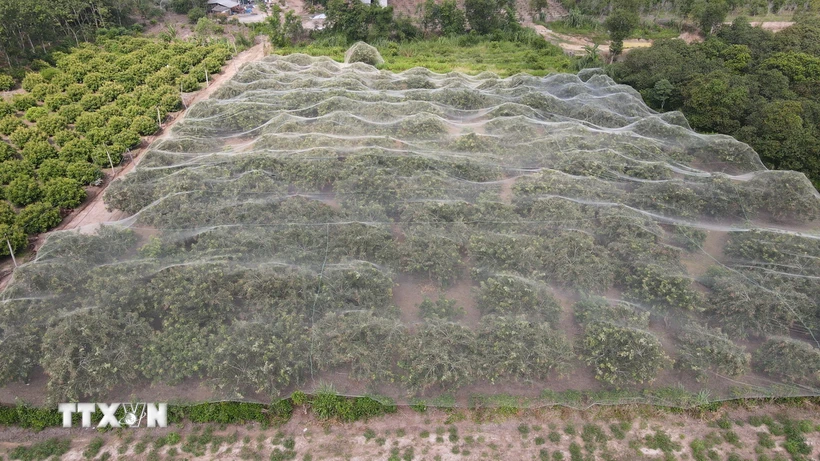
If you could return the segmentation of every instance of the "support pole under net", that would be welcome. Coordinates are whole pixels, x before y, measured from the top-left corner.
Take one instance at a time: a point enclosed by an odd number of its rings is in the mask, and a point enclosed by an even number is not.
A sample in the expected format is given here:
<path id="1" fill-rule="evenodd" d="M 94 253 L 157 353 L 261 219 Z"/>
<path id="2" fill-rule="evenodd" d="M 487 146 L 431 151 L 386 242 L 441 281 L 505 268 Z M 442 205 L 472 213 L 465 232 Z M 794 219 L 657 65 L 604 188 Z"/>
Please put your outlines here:
<path id="1" fill-rule="evenodd" d="M 13 249 L 8 238 L 6 238 L 7 243 L 9 251 L 15 267 L 16 269 L 18 266 L 15 256 L 13 250 Z"/>

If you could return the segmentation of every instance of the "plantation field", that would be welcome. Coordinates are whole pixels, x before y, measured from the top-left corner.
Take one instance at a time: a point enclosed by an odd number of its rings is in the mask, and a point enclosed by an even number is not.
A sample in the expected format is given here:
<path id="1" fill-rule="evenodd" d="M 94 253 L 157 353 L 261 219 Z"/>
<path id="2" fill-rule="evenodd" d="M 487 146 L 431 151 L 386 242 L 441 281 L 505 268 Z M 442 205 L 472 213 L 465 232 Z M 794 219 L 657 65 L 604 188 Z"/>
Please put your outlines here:
<path id="1" fill-rule="evenodd" d="M 644 402 L 685 407 L 738 397 L 817 395 L 820 388 L 820 283 L 820 243 L 816 221 L 820 214 L 820 198 L 802 173 L 765 170 L 753 149 L 729 137 L 693 133 L 680 113 L 657 114 L 646 107 L 637 92 L 592 71 L 548 76 L 438 73 L 420 67 L 399 73 L 297 54 L 248 63 L 210 98 L 193 106 L 168 136 L 154 144 L 135 172 L 109 186 L 105 204 L 133 217 L 101 228 L 95 235 L 67 232 L 52 234 L 34 261 L 16 270 L 0 309 L 0 380 L 13 390 L 29 380 L 49 403 L 93 397 L 100 401 L 179 399 L 195 400 L 230 399 L 270 402 L 302 389 L 433 406 L 530 406 Z"/>
<path id="2" fill-rule="evenodd" d="M 115 169 L 141 142 L 142 137 L 154 134 L 169 114 L 182 109 L 181 93 L 197 91 L 211 74 L 218 73 L 232 54 L 225 44 L 210 44 L 177 41 L 172 44 L 148 38 L 126 36 L 103 37 L 95 44 L 85 43 L 68 53 L 56 52 L 54 67 L 43 61 L 35 63 L 36 71 L 28 72 L 22 82 L 22 91 L 0 101 L 0 182 L 5 200 L 0 201 L 0 233 L 9 241 L 0 251 L 0 255 L 9 255 L 9 248 L 16 252 L 26 249 L 29 236 L 47 231 L 59 225 L 69 211 L 81 205 L 86 198 L 85 186 L 103 183 L 103 169 Z"/>

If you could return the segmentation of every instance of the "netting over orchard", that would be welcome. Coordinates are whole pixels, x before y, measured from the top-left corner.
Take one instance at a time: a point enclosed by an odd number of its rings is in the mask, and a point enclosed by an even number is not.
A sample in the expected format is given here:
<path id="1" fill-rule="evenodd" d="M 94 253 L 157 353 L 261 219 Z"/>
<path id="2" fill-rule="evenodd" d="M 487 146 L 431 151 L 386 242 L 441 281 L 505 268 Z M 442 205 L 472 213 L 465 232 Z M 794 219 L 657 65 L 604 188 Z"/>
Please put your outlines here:
<path id="1" fill-rule="evenodd" d="M 198 400 L 239 399 L 265 401 L 328 385 L 343 394 L 387 396 L 400 402 L 463 404 L 513 398 L 523 404 L 643 401 L 687 405 L 740 396 L 817 395 L 820 389 L 820 197 L 802 173 L 766 170 L 753 149 L 729 137 L 693 133 L 680 113 L 658 114 L 648 109 L 637 92 L 595 72 L 547 77 L 441 74 L 418 68 L 395 75 L 361 63 L 350 65 L 294 54 L 247 64 L 208 100 L 195 104 L 167 137 L 155 143 L 135 172 L 109 186 L 105 204 L 134 216 L 96 229 L 52 234 L 34 261 L 18 269 L 4 294 L 0 318 L 0 378 L 12 390 L 26 379 L 48 383 L 44 392 L 55 401 L 93 396 L 101 401 L 161 395 Z"/>

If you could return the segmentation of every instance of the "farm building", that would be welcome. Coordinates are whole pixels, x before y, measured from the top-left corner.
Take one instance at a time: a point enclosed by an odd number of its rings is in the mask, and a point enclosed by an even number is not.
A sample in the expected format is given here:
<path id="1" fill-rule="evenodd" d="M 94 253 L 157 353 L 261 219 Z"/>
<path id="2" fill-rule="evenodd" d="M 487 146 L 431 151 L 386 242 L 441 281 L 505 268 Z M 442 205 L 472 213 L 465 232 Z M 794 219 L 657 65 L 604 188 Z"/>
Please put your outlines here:
<path id="1" fill-rule="evenodd" d="M 207 5 L 207 11 L 210 13 L 222 13 L 227 14 L 240 13 L 245 9 L 240 3 L 230 0 L 208 0 Z"/>

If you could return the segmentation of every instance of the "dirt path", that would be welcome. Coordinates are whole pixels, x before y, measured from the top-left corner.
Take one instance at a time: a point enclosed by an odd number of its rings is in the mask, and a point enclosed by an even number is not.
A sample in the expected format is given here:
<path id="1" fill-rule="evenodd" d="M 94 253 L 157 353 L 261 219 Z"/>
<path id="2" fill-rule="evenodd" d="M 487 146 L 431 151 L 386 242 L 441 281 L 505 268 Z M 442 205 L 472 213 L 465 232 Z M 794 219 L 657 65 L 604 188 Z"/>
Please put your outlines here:
<path id="1" fill-rule="evenodd" d="M 752 402 L 702 414 L 674 413 L 655 408 L 633 406 L 595 407 L 583 412 L 560 407 L 517 412 L 428 409 L 425 413 L 403 407 L 393 414 L 352 423 L 321 422 L 297 407 L 291 419 L 281 427 L 263 428 L 257 423 L 225 426 L 187 423 L 162 429 L 128 429 L 100 433 L 93 429 L 50 428 L 38 433 L 20 428 L 0 428 L 0 456 L 7 455 L 14 447 L 58 437 L 71 439 L 71 448 L 61 459 L 78 461 L 92 458 L 82 453 L 96 436 L 104 441 L 100 454 L 109 453 L 111 459 L 133 460 L 166 459 L 212 460 L 295 459 L 341 460 L 404 459 L 453 461 L 492 460 L 571 459 L 570 447 L 574 442 L 594 459 L 659 459 L 664 457 L 661 447 L 674 459 L 691 459 L 695 456 L 690 445 L 696 439 L 710 446 L 712 459 L 725 459 L 733 452 L 741 459 L 756 459 L 758 451 L 770 458 L 788 459 L 782 427 L 775 436 L 761 419 L 803 421 L 808 430 L 803 435 L 809 452 L 805 459 L 816 459 L 820 438 L 818 406 L 810 404 L 785 406 Z M 650 447 L 646 436 L 663 435 L 667 443 Z M 768 434 L 773 443 L 767 448 L 760 445 L 758 431 Z M 178 435 L 171 443 L 159 444 L 154 441 L 173 432 Z M 588 431 L 597 435 L 597 443 L 581 434 Z"/>
<path id="2" fill-rule="evenodd" d="M 56 230 L 64 230 L 81 228 L 81 232 L 93 232 L 100 223 L 118 221 L 128 216 L 119 210 L 110 211 L 106 209 L 103 198 L 106 187 L 93 192 L 95 192 L 92 198 L 80 208 L 73 211 Z M 199 101 L 207 98 L 215 91 L 234 76 L 242 64 L 257 60 L 264 56 L 265 43 L 261 43 L 239 54 L 224 67 L 222 73 L 214 76 L 208 87 L 197 92 L 183 95 L 183 101 L 187 108 Z M 185 115 L 183 111 L 171 115 L 169 120 L 164 123 L 158 133 L 143 140 L 141 149 L 132 152 L 133 160 L 121 167 L 115 169 L 113 177 L 109 173 L 106 179 L 105 186 L 109 185 L 113 181 L 132 171 L 140 162 L 148 148 L 152 143 L 168 134 L 172 126 Z M 41 237 L 35 246 L 35 251 L 42 243 L 45 238 Z"/>

